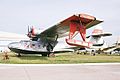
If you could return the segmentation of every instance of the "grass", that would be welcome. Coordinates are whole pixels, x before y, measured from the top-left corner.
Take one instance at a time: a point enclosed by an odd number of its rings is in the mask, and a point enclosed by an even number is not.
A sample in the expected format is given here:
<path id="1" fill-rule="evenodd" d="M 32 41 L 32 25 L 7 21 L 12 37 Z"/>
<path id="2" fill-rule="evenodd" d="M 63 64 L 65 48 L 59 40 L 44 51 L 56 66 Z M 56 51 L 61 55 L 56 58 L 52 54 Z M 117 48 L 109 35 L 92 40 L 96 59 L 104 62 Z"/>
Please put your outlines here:
<path id="1" fill-rule="evenodd" d="M 72 64 L 87 63 L 105 63 L 116 62 L 120 62 L 120 56 L 118 55 L 112 55 L 100 54 L 95 55 L 97 56 L 88 55 L 84 55 L 72 53 L 66 53 L 60 54 L 56 54 L 56 57 L 44 57 L 36 55 L 24 55 L 21 57 L 16 57 L 16 55 L 12 53 L 9 53 L 9 58 L 11 58 L 7 60 L 3 60 L 3 54 L 0 54 L 0 63 L 7 64 Z"/>

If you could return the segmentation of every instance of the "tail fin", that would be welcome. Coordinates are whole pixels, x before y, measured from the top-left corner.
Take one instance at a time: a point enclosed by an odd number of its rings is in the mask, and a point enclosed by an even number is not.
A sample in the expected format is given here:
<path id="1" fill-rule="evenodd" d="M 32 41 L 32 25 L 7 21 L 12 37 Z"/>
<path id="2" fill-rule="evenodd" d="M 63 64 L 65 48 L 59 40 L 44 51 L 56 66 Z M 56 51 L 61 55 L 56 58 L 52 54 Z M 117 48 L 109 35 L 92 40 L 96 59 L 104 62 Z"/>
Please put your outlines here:
<path id="1" fill-rule="evenodd" d="M 92 35 L 98 35 L 103 34 L 103 30 L 101 26 L 97 26 L 97 28 L 96 26 L 92 33 Z"/>

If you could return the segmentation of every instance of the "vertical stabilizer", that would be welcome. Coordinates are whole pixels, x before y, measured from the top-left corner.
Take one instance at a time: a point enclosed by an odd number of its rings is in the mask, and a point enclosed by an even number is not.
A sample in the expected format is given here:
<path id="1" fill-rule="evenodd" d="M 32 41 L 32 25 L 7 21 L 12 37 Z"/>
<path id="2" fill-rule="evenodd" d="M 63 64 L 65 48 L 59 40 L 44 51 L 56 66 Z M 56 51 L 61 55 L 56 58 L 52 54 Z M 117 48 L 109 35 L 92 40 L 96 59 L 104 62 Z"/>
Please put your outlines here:
<path id="1" fill-rule="evenodd" d="M 98 35 L 103 33 L 103 28 L 101 26 L 97 26 L 97 28 L 96 26 L 92 33 L 92 35 Z"/>

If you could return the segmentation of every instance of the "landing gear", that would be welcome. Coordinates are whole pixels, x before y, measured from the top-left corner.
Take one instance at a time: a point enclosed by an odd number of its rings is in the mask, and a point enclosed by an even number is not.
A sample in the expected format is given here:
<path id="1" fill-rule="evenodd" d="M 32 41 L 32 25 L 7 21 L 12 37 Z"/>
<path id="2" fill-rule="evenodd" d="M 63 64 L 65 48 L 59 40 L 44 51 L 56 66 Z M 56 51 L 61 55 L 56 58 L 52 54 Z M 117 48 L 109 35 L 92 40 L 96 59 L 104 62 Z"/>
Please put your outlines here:
<path id="1" fill-rule="evenodd" d="M 46 56 L 51 57 L 55 57 L 55 54 L 50 52 L 48 53 L 50 54 L 42 54 L 43 57 L 48 57 Z"/>
<path id="2" fill-rule="evenodd" d="M 18 52 L 17 57 L 21 57 L 21 54 L 19 53 Z"/>
<path id="3" fill-rule="evenodd" d="M 55 57 L 54 53 L 51 51 L 53 51 L 53 47 L 49 42 L 47 46 L 47 51 L 49 52 L 48 55 L 48 57 Z"/>
<path id="4" fill-rule="evenodd" d="M 43 57 L 45 57 L 49 54 L 42 54 Z"/>
<path id="5" fill-rule="evenodd" d="M 77 54 L 80 54 L 78 51 Z"/>
<path id="6" fill-rule="evenodd" d="M 97 55 L 96 54 L 96 53 L 93 49 L 91 52 L 92 57 L 93 56 Z"/>
<path id="7" fill-rule="evenodd" d="M 49 55 L 48 53 L 48 57 L 55 57 L 55 54 L 54 53 L 50 53 Z"/>

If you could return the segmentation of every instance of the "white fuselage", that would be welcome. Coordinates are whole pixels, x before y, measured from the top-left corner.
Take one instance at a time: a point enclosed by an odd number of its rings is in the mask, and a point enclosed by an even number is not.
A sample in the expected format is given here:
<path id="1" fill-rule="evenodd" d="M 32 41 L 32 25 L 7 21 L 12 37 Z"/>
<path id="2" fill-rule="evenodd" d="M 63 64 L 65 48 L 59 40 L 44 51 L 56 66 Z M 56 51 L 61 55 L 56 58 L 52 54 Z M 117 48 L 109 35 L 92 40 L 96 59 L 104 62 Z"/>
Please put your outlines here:
<path id="1" fill-rule="evenodd" d="M 87 40 L 93 43 L 93 44 L 90 48 L 86 48 L 86 49 L 88 52 L 100 50 L 104 50 L 103 49 L 108 47 L 105 41 L 104 41 L 102 36 L 98 36 L 96 37 L 90 36 Z"/>

